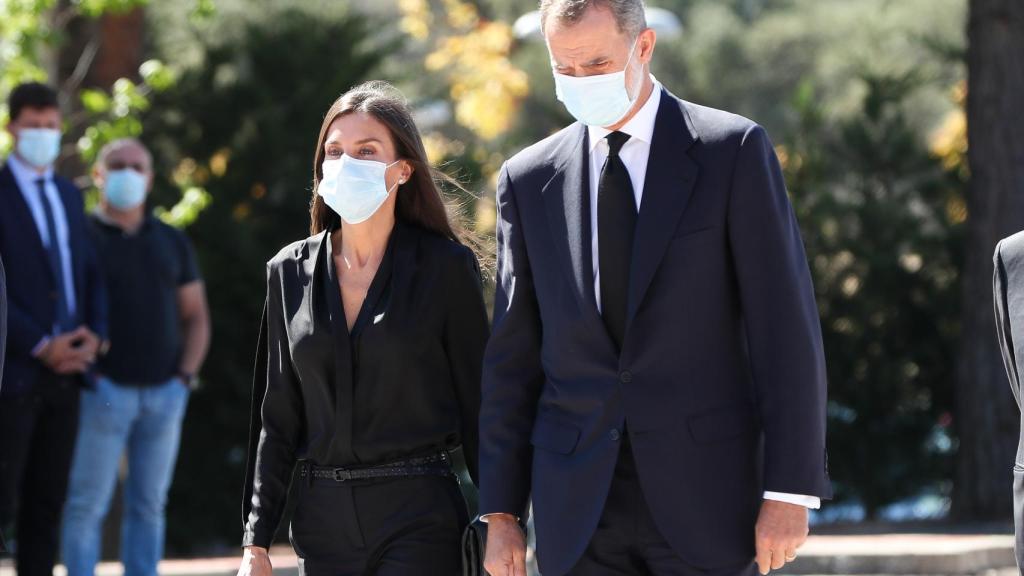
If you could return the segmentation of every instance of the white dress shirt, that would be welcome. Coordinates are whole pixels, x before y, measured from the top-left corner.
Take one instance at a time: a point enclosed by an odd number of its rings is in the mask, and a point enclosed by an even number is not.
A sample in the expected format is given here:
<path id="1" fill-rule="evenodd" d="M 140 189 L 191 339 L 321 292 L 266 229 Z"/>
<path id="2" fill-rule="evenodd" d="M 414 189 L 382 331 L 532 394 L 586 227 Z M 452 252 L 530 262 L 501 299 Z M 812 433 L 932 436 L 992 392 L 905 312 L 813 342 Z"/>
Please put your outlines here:
<path id="1" fill-rule="evenodd" d="M 619 156 L 629 172 L 638 211 L 642 201 L 647 166 L 657 114 L 661 99 L 661 84 L 651 75 L 654 87 L 649 98 L 629 121 L 617 131 L 630 135 L 630 139 L 620 149 Z M 592 236 L 592 259 L 595 300 L 600 311 L 601 304 L 598 229 L 598 189 L 601 171 L 609 153 L 608 141 L 604 138 L 611 132 L 605 128 L 588 126 L 589 148 L 590 215 Z M 800 505 L 813 509 L 820 509 L 820 497 L 766 491 L 763 498 Z"/>
<path id="2" fill-rule="evenodd" d="M 6 160 L 21 193 L 30 210 L 43 246 L 49 248 L 52 243 L 46 221 L 45 210 L 38 192 L 37 181 L 41 178 L 45 179 L 44 189 L 53 213 L 60 258 L 64 281 L 64 294 L 69 314 L 74 314 L 76 310 L 76 297 L 73 276 L 68 224 L 65 208 L 54 180 L 52 167 L 48 167 L 42 174 L 31 168 L 18 159 L 15 154 L 10 154 Z M 34 352 L 38 351 L 47 340 L 45 337 L 36 347 Z M 56 325 L 52 330 L 53 335 L 60 332 Z"/>

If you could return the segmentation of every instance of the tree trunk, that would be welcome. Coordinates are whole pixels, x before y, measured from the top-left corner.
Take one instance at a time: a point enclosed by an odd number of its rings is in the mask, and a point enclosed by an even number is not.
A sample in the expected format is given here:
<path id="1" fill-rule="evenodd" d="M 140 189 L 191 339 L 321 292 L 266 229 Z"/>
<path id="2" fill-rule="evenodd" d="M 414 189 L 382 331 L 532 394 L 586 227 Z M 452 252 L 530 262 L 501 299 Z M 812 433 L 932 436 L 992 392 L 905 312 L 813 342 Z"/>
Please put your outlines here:
<path id="1" fill-rule="evenodd" d="M 998 240 L 1024 228 L 1024 47 L 1024 3 L 1019 0 L 970 0 L 968 30 L 968 93 L 967 104 L 970 180 L 968 191 L 968 219 L 963 282 L 962 337 L 956 387 L 956 418 L 959 440 L 953 496 L 953 516 L 960 520 L 1003 520 L 1011 517 L 1011 469 L 1016 450 L 1019 417 L 1008 384 L 995 336 L 992 294 L 992 254 Z"/>

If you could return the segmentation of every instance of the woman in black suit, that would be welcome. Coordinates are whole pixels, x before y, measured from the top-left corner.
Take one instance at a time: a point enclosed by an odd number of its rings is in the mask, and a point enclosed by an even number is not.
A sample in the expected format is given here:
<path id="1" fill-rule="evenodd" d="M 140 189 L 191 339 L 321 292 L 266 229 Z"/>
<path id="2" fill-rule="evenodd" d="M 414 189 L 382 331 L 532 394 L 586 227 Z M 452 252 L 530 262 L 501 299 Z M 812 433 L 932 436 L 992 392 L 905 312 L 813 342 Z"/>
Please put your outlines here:
<path id="1" fill-rule="evenodd" d="M 253 436 L 244 510 L 244 556 L 239 576 L 271 576 L 267 551 L 281 518 L 296 463 L 296 508 L 289 530 L 302 574 L 449 575 L 460 571 L 460 534 L 469 518 L 447 451 L 461 444 L 473 480 L 476 476 L 481 365 L 488 329 L 477 260 L 452 225 L 405 99 L 386 82 L 370 82 L 344 93 L 327 112 L 316 148 L 310 237 L 288 245 L 267 263 L 268 289 L 254 389 Z"/>

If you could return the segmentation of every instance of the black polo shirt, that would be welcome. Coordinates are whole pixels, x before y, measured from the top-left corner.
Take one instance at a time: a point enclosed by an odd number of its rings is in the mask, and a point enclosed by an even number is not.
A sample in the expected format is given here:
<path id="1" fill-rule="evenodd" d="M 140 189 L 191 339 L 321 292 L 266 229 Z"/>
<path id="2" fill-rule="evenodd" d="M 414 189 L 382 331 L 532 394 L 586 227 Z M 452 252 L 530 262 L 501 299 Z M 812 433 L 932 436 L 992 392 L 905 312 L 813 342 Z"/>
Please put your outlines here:
<path id="1" fill-rule="evenodd" d="M 184 234 L 149 214 L 135 234 L 127 234 L 115 225 L 103 221 L 98 215 L 92 214 L 89 219 L 90 234 L 102 265 L 108 297 L 110 350 L 99 362 L 99 372 L 120 384 L 144 386 L 163 383 L 178 373 L 183 344 L 180 313 L 177 296 L 179 287 L 200 279 L 193 247 Z"/>

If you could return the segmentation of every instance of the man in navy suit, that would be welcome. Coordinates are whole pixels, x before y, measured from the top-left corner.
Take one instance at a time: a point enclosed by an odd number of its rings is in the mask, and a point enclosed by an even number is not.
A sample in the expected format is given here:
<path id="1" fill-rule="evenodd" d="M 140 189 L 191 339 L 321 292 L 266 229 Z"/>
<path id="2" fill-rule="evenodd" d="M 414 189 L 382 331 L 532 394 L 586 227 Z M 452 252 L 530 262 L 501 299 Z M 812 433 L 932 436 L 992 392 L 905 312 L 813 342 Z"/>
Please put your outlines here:
<path id="1" fill-rule="evenodd" d="M 8 269 L 8 339 L 6 365 L 0 397 L 0 528 L 17 522 L 15 545 L 18 575 L 51 575 L 57 551 L 60 519 L 77 429 L 80 387 L 88 385 L 87 373 L 104 347 L 104 299 L 99 269 L 88 238 L 81 192 L 69 181 L 54 174 L 53 165 L 60 151 L 61 120 L 56 93 L 44 84 L 30 83 L 17 86 L 9 96 L 9 131 L 16 145 L 0 171 L 0 255 Z"/>
<path id="2" fill-rule="evenodd" d="M 819 320 L 806 255 L 773 148 L 763 128 L 745 118 L 680 100 L 663 88 L 648 72 L 657 37 L 645 24 L 643 0 L 542 0 L 541 17 L 559 98 L 578 122 L 517 154 L 505 163 L 498 178 L 498 277 L 493 332 L 486 351 L 480 419 L 481 512 L 489 526 L 485 566 L 492 576 L 525 575 L 523 535 L 515 521 L 532 498 L 539 566 L 545 576 L 633 574 L 749 574 L 777 569 L 793 559 L 808 535 L 808 512 L 831 494 L 825 454 L 826 375 Z"/>

